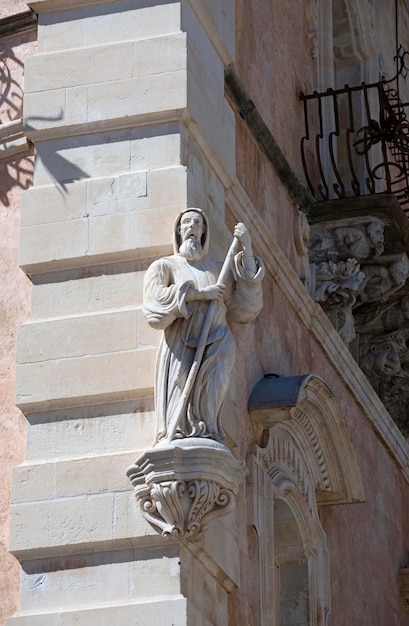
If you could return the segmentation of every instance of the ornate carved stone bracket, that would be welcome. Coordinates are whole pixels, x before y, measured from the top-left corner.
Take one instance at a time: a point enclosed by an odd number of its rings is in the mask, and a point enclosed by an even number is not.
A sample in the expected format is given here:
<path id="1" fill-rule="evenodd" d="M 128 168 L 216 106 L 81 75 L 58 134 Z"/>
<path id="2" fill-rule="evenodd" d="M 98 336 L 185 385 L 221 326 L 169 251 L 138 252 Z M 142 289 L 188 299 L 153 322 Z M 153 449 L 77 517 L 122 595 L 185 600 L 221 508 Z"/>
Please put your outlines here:
<path id="1" fill-rule="evenodd" d="M 393 284 L 388 272 L 380 264 L 375 266 L 374 275 L 378 270 L 386 272 L 385 281 L 377 283 L 376 278 L 370 283 L 370 275 L 362 263 L 380 256 L 384 250 L 384 221 L 374 216 L 368 215 L 363 217 L 326 221 L 312 225 L 309 248 L 312 281 L 311 293 L 315 300 L 321 304 L 345 343 L 349 344 L 355 337 L 353 310 L 360 298 L 365 299 L 374 295 L 376 290 L 389 290 Z"/>
<path id="2" fill-rule="evenodd" d="M 215 518 L 228 514 L 234 507 L 239 486 L 247 472 L 245 465 L 234 457 L 228 448 L 223 444 L 210 439 L 196 438 L 173 440 L 165 445 L 161 444 L 144 452 L 126 472 L 135 489 L 135 495 L 140 504 L 143 516 L 163 537 L 170 537 L 182 542 L 199 540 L 208 523 Z"/>
<path id="3" fill-rule="evenodd" d="M 315 205 L 310 214 L 311 232 L 309 247 L 309 255 L 311 266 L 311 294 L 324 310 L 399 427 L 405 435 L 409 434 L 409 393 L 408 389 L 409 371 L 409 286 L 407 280 L 409 273 L 409 222 L 393 196 L 369 196 L 360 198 L 326 202 Z"/>

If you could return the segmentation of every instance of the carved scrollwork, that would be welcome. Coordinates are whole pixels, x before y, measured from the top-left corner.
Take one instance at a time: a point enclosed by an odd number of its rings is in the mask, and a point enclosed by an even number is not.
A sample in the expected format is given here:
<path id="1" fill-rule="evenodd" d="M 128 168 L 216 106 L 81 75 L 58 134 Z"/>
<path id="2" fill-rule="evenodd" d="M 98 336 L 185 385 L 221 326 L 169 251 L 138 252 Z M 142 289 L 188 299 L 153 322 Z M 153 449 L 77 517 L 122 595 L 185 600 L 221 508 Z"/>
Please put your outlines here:
<path id="1" fill-rule="evenodd" d="M 178 441 L 171 445 L 162 445 L 147 451 L 128 469 L 127 474 L 135 488 L 135 495 L 140 505 L 143 516 L 162 536 L 182 541 L 196 541 L 200 539 L 206 527 L 211 520 L 229 513 L 234 508 L 236 495 L 240 484 L 247 470 L 242 462 L 235 459 L 227 447 L 222 444 L 209 440 L 204 443 L 199 439 Z"/>
<path id="2" fill-rule="evenodd" d="M 152 485 L 149 494 L 139 498 L 142 512 L 145 518 L 153 526 L 160 530 L 163 537 L 170 537 L 179 540 L 185 539 L 191 541 L 196 541 L 200 539 L 206 526 L 212 519 L 230 512 L 234 506 L 235 500 L 232 492 L 209 480 L 198 480 L 188 481 L 175 480 Z"/>

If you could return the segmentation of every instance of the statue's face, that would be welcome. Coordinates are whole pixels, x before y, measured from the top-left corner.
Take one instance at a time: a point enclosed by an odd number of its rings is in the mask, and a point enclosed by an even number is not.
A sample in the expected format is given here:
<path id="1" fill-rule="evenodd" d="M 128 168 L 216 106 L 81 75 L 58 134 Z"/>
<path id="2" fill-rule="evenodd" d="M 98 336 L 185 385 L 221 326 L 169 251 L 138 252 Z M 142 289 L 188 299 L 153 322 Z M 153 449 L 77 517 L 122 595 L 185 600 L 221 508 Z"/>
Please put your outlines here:
<path id="1" fill-rule="evenodd" d="M 390 376 L 398 374 L 400 370 L 400 357 L 397 348 L 391 343 L 386 342 L 381 346 L 377 346 L 373 348 L 374 352 L 373 370 L 374 370 L 376 374 Z"/>
<path id="2" fill-rule="evenodd" d="M 201 214 L 194 211 L 188 211 L 182 215 L 179 228 L 182 241 L 192 238 L 201 241 L 202 236 L 204 231 L 204 223 L 203 218 Z"/>
<path id="3" fill-rule="evenodd" d="M 383 225 L 379 222 L 375 221 L 368 225 L 367 229 L 368 235 L 370 240 L 373 245 L 380 244 L 384 244 L 384 232 Z"/>
<path id="4" fill-rule="evenodd" d="M 405 283 L 408 276 L 408 268 L 405 263 L 396 262 L 392 267 L 390 271 L 390 275 L 395 285 L 401 286 Z"/>

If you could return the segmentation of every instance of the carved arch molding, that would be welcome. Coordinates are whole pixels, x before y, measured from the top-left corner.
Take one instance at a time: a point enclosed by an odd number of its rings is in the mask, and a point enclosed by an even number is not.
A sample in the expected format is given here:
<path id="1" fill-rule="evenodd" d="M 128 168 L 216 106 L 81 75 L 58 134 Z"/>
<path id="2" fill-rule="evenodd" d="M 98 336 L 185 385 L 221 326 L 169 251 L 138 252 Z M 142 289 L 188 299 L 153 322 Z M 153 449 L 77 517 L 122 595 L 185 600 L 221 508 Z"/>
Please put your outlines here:
<path id="1" fill-rule="evenodd" d="M 259 444 L 254 447 L 249 462 L 252 501 L 249 507 L 251 514 L 250 524 L 255 527 L 259 539 L 261 606 L 261 623 L 266 626 L 270 623 L 308 623 L 324 626 L 327 622 L 330 606 L 328 554 L 325 535 L 318 516 L 318 506 L 362 502 L 364 495 L 361 478 L 349 435 L 339 406 L 330 389 L 319 377 L 307 375 L 298 377 L 265 377 L 256 384 L 249 399 L 249 411 L 259 433 Z M 296 588 L 299 596 L 296 615 L 285 594 L 287 582 L 291 588 L 292 599 Z M 267 592 L 276 588 L 276 598 Z M 275 563 L 275 568 L 265 564 L 266 560 Z"/>

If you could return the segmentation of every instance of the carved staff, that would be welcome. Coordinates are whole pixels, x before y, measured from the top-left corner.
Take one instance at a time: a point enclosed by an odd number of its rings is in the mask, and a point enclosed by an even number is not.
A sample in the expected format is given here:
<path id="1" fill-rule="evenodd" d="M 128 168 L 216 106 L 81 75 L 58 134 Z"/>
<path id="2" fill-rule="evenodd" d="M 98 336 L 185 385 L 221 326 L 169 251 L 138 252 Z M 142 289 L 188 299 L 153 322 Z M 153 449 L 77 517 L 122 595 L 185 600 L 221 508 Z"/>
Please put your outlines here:
<path id="1" fill-rule="evenodd" d="M 181 396 L 177 406 L 170 418 L 168 423 L 166 441 L 170 442 L 174 437 L 182 414 L 186 411 L 188 400 L 194 385 L 196 379 L 206 346 L 211 324 L 213 317 L 215 304 L 213 300 L 208 306 L 200 335 L 199 340 L 194 359 Z M 216 284 L 220 285 L 225 284 L 235 255 L 239 246 L 239 240 L 234 237 L 226 256 Z"/>

